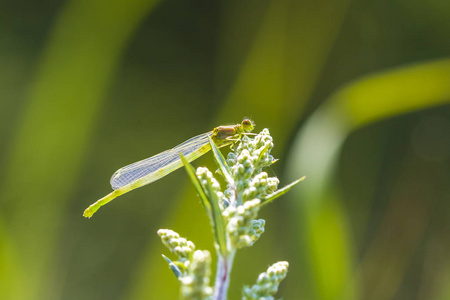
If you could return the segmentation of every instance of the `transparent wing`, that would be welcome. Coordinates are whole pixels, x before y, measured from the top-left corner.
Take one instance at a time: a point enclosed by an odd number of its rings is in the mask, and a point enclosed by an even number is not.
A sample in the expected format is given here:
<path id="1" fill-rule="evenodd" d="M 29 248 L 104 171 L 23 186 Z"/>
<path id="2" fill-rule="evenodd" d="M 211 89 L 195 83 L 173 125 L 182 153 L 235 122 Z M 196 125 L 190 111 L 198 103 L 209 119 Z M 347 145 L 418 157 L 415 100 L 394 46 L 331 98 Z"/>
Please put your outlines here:
<path id="1" fill-rule="evenodd" d="M 134 163 L 124 167 L 115 172 L 112 177 L 110 182 L 113 189 L 116 190 L 133 183 L 139 183 L 136 187 L 151 183 L 174 171 L 182 166 L 180 155 L 181 152 L 189 161 L 193 161 L 210 150 L 208 136 L 212 136 L 212 132 L 208 132 L 194 137 L 180 144 L 172 149 L 165 151 L 146 159 Z"/>

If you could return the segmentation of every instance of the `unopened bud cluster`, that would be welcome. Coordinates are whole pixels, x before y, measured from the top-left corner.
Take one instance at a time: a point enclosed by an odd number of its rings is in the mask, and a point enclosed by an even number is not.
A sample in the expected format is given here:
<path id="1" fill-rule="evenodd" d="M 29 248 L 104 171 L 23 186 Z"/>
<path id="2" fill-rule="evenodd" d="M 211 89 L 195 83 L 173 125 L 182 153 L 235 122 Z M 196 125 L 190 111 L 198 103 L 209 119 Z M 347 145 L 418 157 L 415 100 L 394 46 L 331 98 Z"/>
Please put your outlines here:
<path id="1" fill-rule="evenodd" d="M 265 220 L 255 220 L 259 209 L 260 199 L 255 199 L 246 202 L 238 207 L 230 206 L 223 212 L 223 216 L 228 220 L 227 229 L 231 244 L 237 249 L 251 246 L 260 236 L 264 231 Z"/>
<path id="2" fill-rule="evenodd" d="M 263 196 L 272 191 L 276 190 L 279 181 L 276 177 L 269 178 L 265 172 L 261 173 L 262 168 L 269 166 L 276 161 L 269 153 L 273 147 L 273 142 L 268 129 L 264 129 L 253 139 L 246 136 L 242 137 L 241 141 L 238 145 L 235 151 L 228 154 L 227 161 L 232 175 L 235 181 L 235 186 L 229 186 L 224 195 L 229 199 L 231 203 L 236 202 L 240 204 L 247 200 Z"/>
<path id="3" fill-rule="evenodd" d="M 285 261 L 281 261 L 276 263 L 269 267 L 266 272 L 260 274 L 257 280 L 256 284 L 251 287 L 246 286 L 243 290 L 243 300 L 258 300 L 262 299 L 267 300 L 272 300 L 274 299 L 273 295 L 277 292 L 280 282 L 286 277 L 288 269 L 289 264 Z"/>
<path id="4" fill-rule="evenodd" d="M 280 181 L 275 177 L 271 177 L 261 170 L 277 161 L 269 154 L 274 145 L 268 129 L 264 129 L 253 138 L 249 135 L 243 135 L 233 147 L 225 163 L 220 155 L 214 154 L 220 171 L 227 183 L 227 188 L 223 193 L 219 183 L 207 168 L 199 167 L 196 171 L 196 179 L 188 169 L 199 194 L 210 215 L 212 225 L 216 235 L 216 248 L 219 254 L 219 261 L 232 261 L 235 251 L 242 248 L 252 246 L 260 237 L 264 231 L 265 220 L 257 219 L 261 203 L 279 197 L 276 191 Z M 208 251 L 195 250 L 194 244 L 170 230 L 159 230 L 158 232 L 165 246 L 174 254 L 178 256 L 178 261 L 173 262 L 168 258 L 164 256 L 169 266 L 181 283 L 181 299 L 190 300 L 213 300 L 213 290 L 210 286 L 211 264 L 211 257 Z M 280 283 L 286 276 L 288 262 L 277 262 L 260 275 L 255 285 L 243 289 L 243 300 L 272 300 Z M 220 274 L 225 274 L 232 267 L 221 267 L 220 272 L 218 263 L 215 297 L 219 295 L 218 291 L 224 291 L 217 284 L 224 280 Z"/>
<path id="5" fill-rule="evenodd" d="M 181 299 L 188 300 L 205 300 L 212 299 L 212 288 L 210 287 L 211 263 L 211 257 L 208 251 L 195 250 L 195 245 L 191 242 L 179 236 L 179 234 L 171 230 L 165 229 L 159 229 L 158 233 L 164 245 L 174 254 L 178 256 L 178 261 L 172 262 L 171 260 L 164 256 L 174 274 L 179 280 L 181 284 Z"/>
<path id="6" fill-rule="evenodd" d="M 224 193 L 224 199 L 231 204 L 222 214 L 227 221 L 227 231 L 231 245 L 238 249 L 251 246 L 256 242 L 264 231 L 265 220 L 257 220 L 257 217 L 261 198 L 275 191 L 280 181 L 275 177 L 269 177 L 267 173 L 262 171 L 262 168 L 273 164 L 276 160 L 269 154 L 274 145 L 268 129 L 263 129 L 254 139 L 244 135 L 234 151 L 229 153 L 227 159 L 231 175 L 234 180 L 234 184 L 229 184 L 227 189 Z"/>
<path id="7" fill-rule="evenodd" d="M 211 256 L 209 252 L 205 251 L 198 250 L 193 253 L 192 261 L 188 269 L 188 274 L 180 279 L 181 285 L 181 299 L 190 300 L 202 300 L 211 299 L 213 291 L 209 284 L 210 284 L 211 266 Z"/>
<path id="8" fill-rule="evenodd" d="M 260 198 L 275 191 L 280 181 L 275 177 L 268 177 L 268 174 L 265 172 L 261 172 L 253 177 L 248 183 L 247 187 L 242 194 L 242 198 L 244 202 L 248 200 L 256 198 Z"/>
<path id="9" fill-rule="evenodd" d="M 174 254 L 178 256 L 180 260 L 189 260 L 191 257 L 195 249 L 195 245 L 190 241 L 184 238 L 180 237 L 178 233 L 168 229 L 161 229 L 157 232 L 160 237 L 164 245 Z"/>
<path id="10" fill-rule="evenodd" d="M 205 187 L 211 187 L 211 191 L 216 194 L 215 195 L 211 195 L 207 194 L 207 198 L 213 196 L 218 199 L 221 209 L 224 209 L 227 205 L 224 204 L 224 195 L 221 190 L 221 188 L 219 182 L 215 179 L 213 175 L 208 169 L 204 167 L 200 167 L 196 169 L 196 174 L 199 179 L 202 186 Z M 205 193 L 208 193 L 209 189 L 205 189 Z"/>

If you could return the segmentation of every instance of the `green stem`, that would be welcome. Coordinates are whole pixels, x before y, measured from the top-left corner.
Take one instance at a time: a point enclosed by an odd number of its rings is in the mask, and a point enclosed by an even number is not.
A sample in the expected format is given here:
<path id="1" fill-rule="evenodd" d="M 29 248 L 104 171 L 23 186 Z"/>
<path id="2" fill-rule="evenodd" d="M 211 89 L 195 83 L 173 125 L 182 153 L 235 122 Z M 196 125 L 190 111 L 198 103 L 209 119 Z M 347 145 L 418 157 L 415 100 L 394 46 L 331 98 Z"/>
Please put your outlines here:
<path id="1" fill-rule="evenodd" d="M 235 254 L 235 250 L 233 250 L 223 257 L 220 253 L 218 256 L 218 260 L 216 276 L 214 294 L 214 300 L 227 300 L 227 294 L 232 266 Z"/>

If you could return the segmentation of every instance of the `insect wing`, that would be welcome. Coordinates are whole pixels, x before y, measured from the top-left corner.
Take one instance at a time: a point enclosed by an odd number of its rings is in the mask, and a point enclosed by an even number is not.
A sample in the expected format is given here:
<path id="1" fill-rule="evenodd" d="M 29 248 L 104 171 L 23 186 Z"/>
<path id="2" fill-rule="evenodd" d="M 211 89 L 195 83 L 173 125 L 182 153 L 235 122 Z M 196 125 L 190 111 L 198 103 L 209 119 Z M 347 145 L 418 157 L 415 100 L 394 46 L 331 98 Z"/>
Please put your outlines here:
<path id="1" fill-rule="evenodd" d="M 167 150 L 149 158 L 139 161 L 124 167 L 115 172 L 112 177 L 110 182 L 113 189 L 116 190 L 143 178 L 148 176 L 148 180 L 143 184 L 147 184 L 160 178 L 181 167 L 180 153 L 182 153 L 185 157 L 190 158 L 189 162 L 203 154 L 195 155 L 196 152 L 209 143 L 208 138 L 213 133 L 205 133 L 194 137 L 180 144 L 172 149 Z M 162 176 L 156 176 L 157 172 L 166 168 L 171 170 L 167 172 L 160 172 Z"/>

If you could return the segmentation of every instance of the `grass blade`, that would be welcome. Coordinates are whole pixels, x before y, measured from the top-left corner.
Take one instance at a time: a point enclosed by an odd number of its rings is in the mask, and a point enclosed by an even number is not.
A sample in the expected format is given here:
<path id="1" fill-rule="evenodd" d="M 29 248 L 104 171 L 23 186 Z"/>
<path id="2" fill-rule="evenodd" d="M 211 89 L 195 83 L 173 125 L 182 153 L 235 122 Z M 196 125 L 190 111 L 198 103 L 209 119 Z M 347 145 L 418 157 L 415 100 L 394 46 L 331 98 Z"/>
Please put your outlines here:
<path id="1" fill-rule="evenodd" d="M 303 177 L 280 189 L 279 189 L 273 193 L 261 198 L 261 202 L 260 207 L 261 207 L 271 202 L 277 198 L 281 196 L 287 192 L 293 187 L 297 184 L 304 180 L 306 177 L 307 176 L 303 176 Z"/>
<path id="2" fill-rule="evenodd" d="M 234 184 L 234 181 L 230 173 L 229 167 L 228 166 L 224 157 L 214 142 L 210 137 L 209 140 L 214 157 L 215 161 L 221 172 L 224 177 L 229 184 L 232 185 Z"/>

